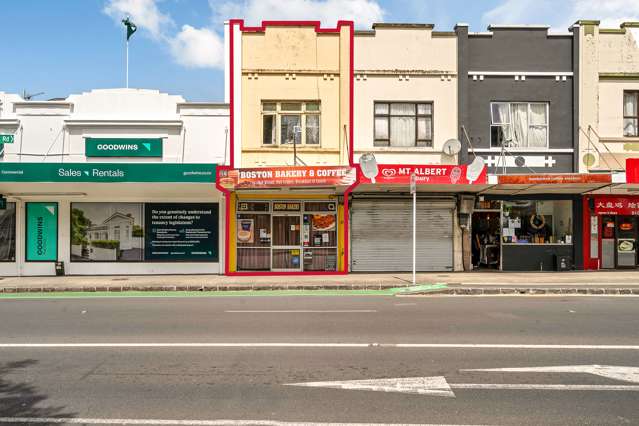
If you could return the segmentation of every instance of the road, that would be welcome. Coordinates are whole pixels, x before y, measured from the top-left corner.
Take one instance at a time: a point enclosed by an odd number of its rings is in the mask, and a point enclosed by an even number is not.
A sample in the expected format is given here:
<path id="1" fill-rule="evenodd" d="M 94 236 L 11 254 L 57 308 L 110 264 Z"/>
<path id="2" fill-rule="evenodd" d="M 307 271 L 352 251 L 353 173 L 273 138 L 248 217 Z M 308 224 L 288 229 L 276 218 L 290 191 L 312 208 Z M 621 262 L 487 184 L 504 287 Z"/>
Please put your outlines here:
<path id="1" fill-rule="evenodd" d="M 218 424 L 287 424 L 337 423 L 538 425 L 543 424 L 639 424 L 639 368 L 639 337 L 639 299 L 630 297 L 446 297 L 311 297 L 91 298 L 24 300 L 0 300 L 0 424 L 141 424 L 213 425 Z M 617 376 L 594 374 L 568 366 L 623 366 Z M 561 371 L 470 371 L 466 370 L 559 366 Z M 404 378 L 418 378 L 419 387 L 423 394 L 412 393 Z M 350 380 L 394 379 L 360 386 Z M 337 382 L 320 387 L 291 385 L 310 382 Z M 430 390 L 430 379 L 439 383 Z M 377 391 L 358 389 L 377 386 Z"/>

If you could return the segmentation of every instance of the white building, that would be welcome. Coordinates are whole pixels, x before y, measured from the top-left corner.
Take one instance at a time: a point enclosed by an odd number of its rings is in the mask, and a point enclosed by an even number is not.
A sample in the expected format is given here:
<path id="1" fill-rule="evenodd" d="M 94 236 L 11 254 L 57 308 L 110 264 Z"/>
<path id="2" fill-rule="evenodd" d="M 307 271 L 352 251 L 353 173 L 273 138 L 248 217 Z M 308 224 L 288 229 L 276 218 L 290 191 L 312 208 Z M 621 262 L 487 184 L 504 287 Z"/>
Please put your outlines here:
<path id="1" fill-rule="evenodd" d="M 227 164 L 228 105 L 215 103 L 190 103 L 182 98 L 152 90 L 130 89 L 107 89 L 72 95 L 63 100 L 39 101 L 24 101 L 19 96 L 0 92 L 0 137 L 5 135 L 0 165 L 0 192 L 7 200 L 7 209 L 0 211 L 0 275 L 51 275 L 55 273 L 55 261 L 64 262 L 66 274 L 151 274 L 174 273 L 220 273 L 224 250 L 223 199 L 215 187 L 216 165 Z"/>

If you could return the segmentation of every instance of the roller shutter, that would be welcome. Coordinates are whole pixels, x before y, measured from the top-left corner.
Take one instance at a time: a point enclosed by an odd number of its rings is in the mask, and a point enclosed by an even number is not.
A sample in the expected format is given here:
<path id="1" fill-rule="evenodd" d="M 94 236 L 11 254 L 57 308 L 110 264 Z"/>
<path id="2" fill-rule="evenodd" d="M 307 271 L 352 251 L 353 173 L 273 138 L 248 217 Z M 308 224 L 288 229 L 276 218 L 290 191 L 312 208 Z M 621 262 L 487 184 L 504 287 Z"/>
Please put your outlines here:
<path id="1" fill-rule="evenodd" d="M 386 271 L 399 272 L 412 271 L 412 199 L 381 200 L 369 199 L 355 199 L 352 204 L 351 233 L 351 271 L 370 272 Z M 417 199 L 417 232 L 416 265 L 417 271 L 453 271 L 453 214 L 455 203 L 451 200 Z"/>

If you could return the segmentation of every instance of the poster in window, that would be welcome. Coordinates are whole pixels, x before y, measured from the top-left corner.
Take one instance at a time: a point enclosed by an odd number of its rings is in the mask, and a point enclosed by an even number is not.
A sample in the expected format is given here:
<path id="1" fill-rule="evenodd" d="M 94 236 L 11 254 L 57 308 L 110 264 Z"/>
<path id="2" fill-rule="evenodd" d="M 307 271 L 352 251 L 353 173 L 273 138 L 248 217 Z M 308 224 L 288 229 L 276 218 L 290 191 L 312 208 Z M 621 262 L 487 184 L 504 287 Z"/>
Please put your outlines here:
<path id="1" fill-rule="evenodd" d="M 249 243 L 249 244 L 254 242 L 254 219 L 238 219 L 237 226 L 237 241 L 241 243 Z M 266 234 L 265 229 L 260 229 L 260 239 L 266 238 Z"/>
<path id="2" fill-rule="evenodd" d="M 55 202 L 28 202 L 26 206 L 26 261 L 57 261 L 58 204 Z"/>
<path id="3" fill-rule="evenodd" d="M 81 202 L 71 204 L 71 260 L 81 262 L 113 262 L 142 261 L 144 257 L 144 246 L 143 237 L 144 233 L 142 203 L 117 203 Z"/>
<path id="4" fill-rule="evenodd" d="M 336 224 L 336 218 L 334 214 L 313 214 L 312 217 L 312 227 L 313 231 L 331 231 L 335 230 Z"/>
<path id="5" fill-rule="evenodd" d="M 217 262 L 219 242 L 218 229 L 218 203 L 146 203 L 145 208 L 145 261 L 152 261 Z"/>
<path id="6" fill-rule="evenodd" d="M 15 262 L 16 229 L 16 214 L 15 203 L 7 203 L 5 210 L 0 210 L 0 262 Z"/>

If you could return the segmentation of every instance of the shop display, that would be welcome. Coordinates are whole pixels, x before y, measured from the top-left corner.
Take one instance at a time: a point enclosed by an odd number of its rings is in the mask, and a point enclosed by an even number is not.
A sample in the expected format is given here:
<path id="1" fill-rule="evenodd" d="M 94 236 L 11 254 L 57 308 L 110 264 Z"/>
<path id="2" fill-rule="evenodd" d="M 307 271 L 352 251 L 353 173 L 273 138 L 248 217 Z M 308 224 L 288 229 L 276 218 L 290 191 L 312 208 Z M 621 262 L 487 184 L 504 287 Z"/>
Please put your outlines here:
<path id="1" fill-rule="evenodd" d="M 0 262 L 15 262 L 16 238 L 16 204 L 11 202 L 6 204 L 6 208 L 0 211 Z"/>

